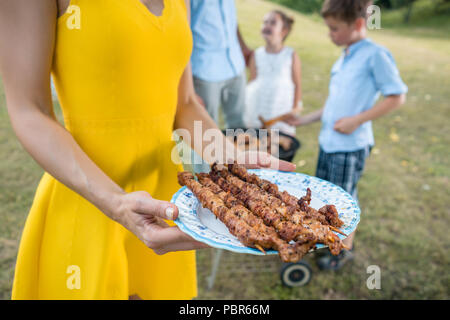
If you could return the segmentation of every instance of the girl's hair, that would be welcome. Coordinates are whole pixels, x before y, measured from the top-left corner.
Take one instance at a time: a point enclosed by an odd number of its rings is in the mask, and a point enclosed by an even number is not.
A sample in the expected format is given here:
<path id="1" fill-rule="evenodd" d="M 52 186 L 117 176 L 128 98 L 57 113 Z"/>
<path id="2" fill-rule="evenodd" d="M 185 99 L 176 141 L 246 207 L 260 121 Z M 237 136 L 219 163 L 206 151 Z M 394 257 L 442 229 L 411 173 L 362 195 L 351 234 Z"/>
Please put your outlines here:
<path id="1" fill-rule="evenodd" d="M 280 10 L 273 10 L 272 12 L 277 14 L 281 17 L 283 24 L 283 29 L 287 30 L 287 33 L 283 39 L 283 41 L 287 38 L 291 31 L 294 23 L 295 22 L 294 18 L 290 17 Z"/>

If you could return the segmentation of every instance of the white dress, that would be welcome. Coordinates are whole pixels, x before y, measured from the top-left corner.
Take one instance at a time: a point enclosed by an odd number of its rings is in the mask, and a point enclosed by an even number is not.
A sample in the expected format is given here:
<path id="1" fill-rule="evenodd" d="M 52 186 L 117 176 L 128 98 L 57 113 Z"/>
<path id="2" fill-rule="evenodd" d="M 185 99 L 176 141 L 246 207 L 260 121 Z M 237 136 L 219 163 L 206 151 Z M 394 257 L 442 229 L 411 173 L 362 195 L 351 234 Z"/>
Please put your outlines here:
<path id="1" fill-rule="evenodd" d="M 257 116 L 261 116 L 265 120 L 269 120 L 292 111 L 293 107 L 295 91 L 295 85 L 292 77 L 293 49 L 289 47 L 284 47 L 280 52 L 275 54 L 266 52 L 265 47 L 260 47 L 255 52 L 255 57 L 257 73 L 257 77 L 247 85 L 246 92 L 246 108 L 244 116 L 244 120 L 247 128 L 260 128 L 262 125 Z M 278 122 L 271 127 L 285 133 L 295 136 L 296 132 L 296 128 L 283 122 Z"/>

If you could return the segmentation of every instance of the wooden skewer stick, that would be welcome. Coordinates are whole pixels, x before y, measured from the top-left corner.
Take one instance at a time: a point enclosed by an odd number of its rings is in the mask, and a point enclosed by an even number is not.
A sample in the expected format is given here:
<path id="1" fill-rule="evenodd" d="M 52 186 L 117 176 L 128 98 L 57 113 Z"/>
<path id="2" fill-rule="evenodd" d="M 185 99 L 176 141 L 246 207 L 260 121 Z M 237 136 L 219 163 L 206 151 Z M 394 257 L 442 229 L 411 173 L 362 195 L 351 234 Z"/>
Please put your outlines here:
<path id="1" fill-rule="evenodd" d="M 269 128 L 275 124 L 276 123 L 283 120 L 288 114 L 284 114 L 282 115 L 269 120 L 265 120 L 262 116 L 258 116 L 258 119 L 262 122 L 263 126 L 263 128 Z"/>
<path id="2" fill-rule="evenodd" d="M 337 228 L 333 226 L 329 226 L 330 229 L 345 236 L 347 236 L 347 234 L 346 234 Z"/>
<path id="3" fill-rule="evenodd" d="M 266 254 L 265 250 L 259 245 L 257 244 L 254 246 L 264 254 Z"/>
<path id="4" fill-rule="evenodd" d="M 350 250 L 350 248 L 344 244 L 342 244 L 342 248 L 348 250 Z"/>

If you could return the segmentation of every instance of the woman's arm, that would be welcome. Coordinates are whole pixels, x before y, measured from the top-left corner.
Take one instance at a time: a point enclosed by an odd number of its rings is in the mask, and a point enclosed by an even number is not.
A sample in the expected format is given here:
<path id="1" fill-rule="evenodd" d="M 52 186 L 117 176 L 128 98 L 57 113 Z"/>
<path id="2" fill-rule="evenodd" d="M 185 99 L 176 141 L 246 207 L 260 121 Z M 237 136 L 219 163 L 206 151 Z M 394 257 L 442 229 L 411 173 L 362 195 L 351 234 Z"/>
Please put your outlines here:
<path id="1" fill-rule="evenodd" d="M 207 163 L 211 164 L 215 162 L 222 163 L 226 163 L 230 161 L 236 161 L 251 168 L 267 167 L 284 171 L 291 171 L 295 170 L 295 165 L 291 163 L 277 159 L 265 152 L 243 152 L 237 149 L 232 141 L 226 138 L 206 110 L 197 100 L 193 83 L 193 78 L 190 64 L 188 64 L 180 80 L 178 91 L 178 102 L 176 115 L 174 123 L 174 130 L 183 129 L 190 135 L 189 144 Z M 216 137 L 212 149 L 210 141 L 203 141 L 204 134 Z M 188 19 L 190 22 L 190 0 L 185 0 L 187 11 Z M 196 124 L 201 126 L 201 130 L 195 130 Z M 199 137 L 194 136 L 197 132 L 201 133 Z M 213 149 L 214 152 L 203 152 Z"/>
<path id="2" fill-rule="evenodd" d="M 122 189 L 116 185 L 93 164 L 79 147 L 73 138 L 56 120 L 51 99 L 50 78 L 50 72 L 52 61 L 57 10 L 55 0 L 28 1 L 24 0 L 11 1 L 1 0 L 0 8 L 0 67 L 5 89 L 7 106 L 12 126 L 19 140 L 27 151 L 38 163 L 42 168 L 70 188 L 77 191 L 84 197 L 98 206 L 102 211 L 112 214 L 114 204 L 105 199 L 115 199 L 114 195 L 123 193 Z"/>
<path id="3" fill-rule="evenodd" d="M 211 164 L 215 162 L 222 163 L 228 163 L 231 161 L 236 161 L 251 168 L 267 167 L 284 171 L 292 171 L 296 168 L 294 164 L 280 160 L 272 156 L 265 152 L 249 151 L 251 152 L 243 152 L 236 148 L 233 142 L 225 137 L 215 122 L 211 118 L 204 107 L 201 106 L 196 98 L 192 81 L 191 69 L 189 65 L 185 70 L 179 85 L 179 93 L 177 111 L 174 124 L 174 129 L 182 129 L 186 130 L 190 137 L 189 144 L 207 163 Z M 208 141 L 204 141 L 204 135 L 214 136 L 214 143 Z M 194 128 L 197 124 L 197 129 Z M 195 136 L 196 133 L 200 135 Z M 215 151 L 210 153 L 211 150 Z"/>
<path id="4" fill-rule="evenodd" d="M 249 48 L 246 44 L 241 34 L 238 25 L 237 31 L 237 35 L 241 49 L 246 64 L 248 67 L 250 59 L 253 55 L 254 51 Z"/>
<path id="5" fill-rule="evenodd" d="M 54 48 L 57 8 L 55 0 L 41 0 L 37 1 L 21 0 L 0 0 L 0 73 L 2 77 L 6 96 L 7 107 L 12 126 L 19 140 L 26 150 L 45 171 L 92 203 L 109 217 L 121 223 L 157 253 L 161 253 L 186 247 L 186 242 L 190 242 L 193 248 L 197 246 L 193 239 L 174 229 L 163 226 L 161 218 L 177 218 L 177 207 L 167 202 L 156 200 L 144 191 L 128 194 L 105 174 L 85 153 L 66 129 L 55 118 L 52 105 L 50 83 L 50 73 Z"/>
<path id="6" fill-rule="evenodd" d="M 302 101 L 302 97 L 301 76 L 301 62 L 299 57 L 297 53 L 294 51 L 293 56 L 292 71 L 292 75 L 293 81 L 295 85 L 295 90 L 293 106 L 293 110 L 296 111 L 301 111 L 301 106 L 299 106 L 299 102 Z"/>

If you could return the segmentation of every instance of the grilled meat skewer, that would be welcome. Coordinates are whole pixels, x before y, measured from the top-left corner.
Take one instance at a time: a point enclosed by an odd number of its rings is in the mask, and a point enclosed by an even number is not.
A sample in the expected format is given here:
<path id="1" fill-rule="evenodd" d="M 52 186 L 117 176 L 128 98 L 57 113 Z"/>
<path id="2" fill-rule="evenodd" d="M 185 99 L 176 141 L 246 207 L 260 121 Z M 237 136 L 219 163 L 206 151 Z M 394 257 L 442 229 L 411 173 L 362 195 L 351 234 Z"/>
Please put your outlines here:
<path id="1" fill-rule="evenodd" d="M 238 216 L 242 216 L 246 213 L 240 212 L 244 208 L 237 206 L 232 206 L 232 208 L 227 208 L 222 200 L 217 197 L 215 193 L 195 180 L 193 175 L 188 172 L 178 173 L 178 180 L 181 185 L 186 185 L 196 196 L 205 208 L 209 209 L 225 224 L 232 234 L 238 238 L 244 245 L 251 247 L 255 247 L 264 252 L 263 248 L 272 248 L 278 250 L 281 259 L 285 262 L 298 262 L 306 253 L 304 248 L 298 244 L 289 244 L 280 239 L 276 234 L 266 233 L 268 234 L 261 234 L 254 229 Z M 234 201 L 230 197 L 229 201 Z"/>
<path id="2" fill-rule="evenodd" d="M 225 224 L 231 233 L 239 239 L 246 246 L 257 248 L 257 246 L 264 248 L 271 248 L 272 244 L 272 241 L 268 235 L 262 235 L 252 228 L 244 221 L 237 216 L 235 210 L 227 208 L 225 204 L 211 191 L 195 180 L 193 175 L 189 172 L 183 172 L 178 174 L 178 180 L 181 185 L 185 185 L 191 190 L 201 203 L 203 207 L 207 208 Z"/>
<path id="3" fill-rule="evenodd" d="M 280 192 L 277 185 L 267 180 L 259 178 L 257 175 L 248 173 L 245 167 L 244 167 L 236 163 L 228 165 L 228 170 L 241 179 L 249 183 L 251 183 L 257 186 L 281 200 L 288 206 L 294 207 L 305 213 L 307 217 L 315 219 L 319 221 L 323 224 L 330 224 L 331 226 L 339 228 L 343 225 L 343 221 L 339 219 L 337 210 L 333 205 L 333 208 L 325 206 L 318 211 L 315 209 L 309 206 L 311 199 L 311 191 L 308 187 L 307 195 L 299 199 L 285 191 Z"/>
<path id="4" fill-rule="evenodd" d="M 208 188 L 220 198 L 226 204 L 228 208 L 236 207 L 240 217 L 256 230 L 261 233 L 269 235 L 273 241 L 273 249 L 277 250 L 283 262 L 296 262 L 302 259 L 305 253 L 304 250 L 299 249 L 297 245 L 292 245 L 281 239 L 273 227 L 266 226 L 263 222 L 262 219 L 256 216 L 244 206 L 242 202 L 237 199 L 230 193 L 226 192 L 220 188 L 221 187 L 212 181 L 208 174 L 204 173 L 196 174 L 200 183 L 204 186 Z"/>
<path id="5" fill-rule="evenodd" d="M 342 241 L 332 232 L 331 232 L 329 227 L 315 220 L 307 220 L 298 222 L 301 222 L 295 226 L 302 226 L 301 231 L 303 238 L 301 239 L 305 240 L 305 236 L 311 239 L 329 246 L 330 251 L 334 254 L 338 254 L 342 248 Z M 234 176 L 225 168 L 219 170 L 217 166 L 213 166 L 213 172 L 218 172 L 231 185 L 236 187 L 234 192 L 232 187 L 225 186 L 225 188 L 229 188 L 233 193 L 239 192 L 241 193 L 236 196 L 245 198 L 247 195 L 261 203 L 269 202 L 270 195 L 261 189 L 255 186 L 245 182 Z M 275 206 L 269 207 L 272 208 L 279 209 L 280 207 L 278 202 Z M 285 213 L 285 218 L 290 218 L 289 214 Z M 292 221 L 286 220 L 290 222 Z"/>
<path id="6" fill-rule="evenodd" d="M 209 174 L 213 181 L 217 184 L 224 190 L 233 194 L 238 199 L 244 203 L 246 207 L 263 220 L 266 225 L 274 227 L 282 239 L 286 241 L 294 240 L 303 243 L 316 240 L 314 233 L 310 230 L 308 230 L 301 225 L 296 225 L 289 221 L 283 219 L 281 215 L 261 201 L 255 199 L 251 193 L 241 192 L 242 190 L 236 186 L 230 183 L 222 177 L 215 171 L 213 171 Z"/>

